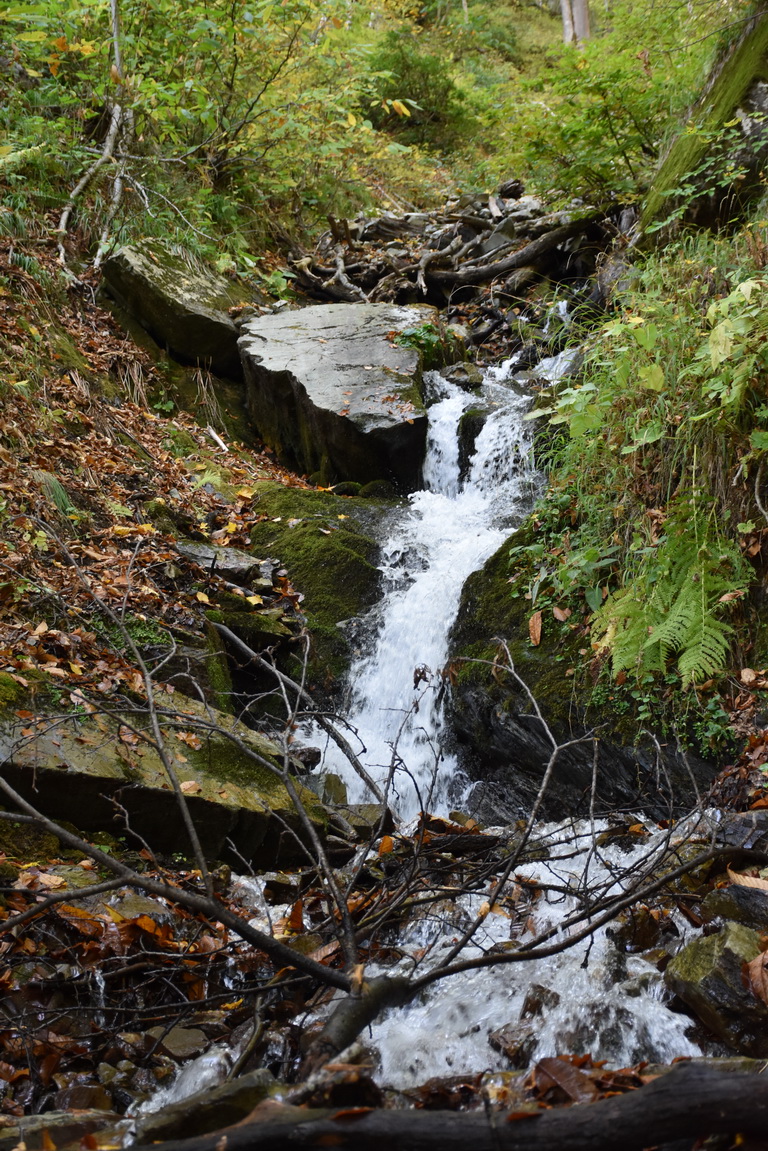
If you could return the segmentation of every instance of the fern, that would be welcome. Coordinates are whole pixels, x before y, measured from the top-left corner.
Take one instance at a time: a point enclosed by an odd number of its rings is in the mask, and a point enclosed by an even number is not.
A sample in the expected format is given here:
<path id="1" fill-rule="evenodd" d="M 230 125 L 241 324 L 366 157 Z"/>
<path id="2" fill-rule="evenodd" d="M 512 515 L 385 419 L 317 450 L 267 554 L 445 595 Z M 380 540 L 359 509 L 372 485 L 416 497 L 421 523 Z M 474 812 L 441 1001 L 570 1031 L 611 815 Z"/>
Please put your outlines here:
<path id="1" fill-rule="evenodd" d="M 634 577 L 621 589 L 610 596 L 596 614 L 593 624 L 593 637 L 602 649 L 610 651 L 613 673 L 632 671 L 638 674 L 654 671 L 667 671 L 675 657 L 682 682 L 688 684 L 717 675 L 726 667 L 733 629 L 723 617 L 726 608 L 722 598 L 725 593 L 732 592 L 748 574 L 744 562 L 734 546 L 702 542 L 695 514 L 689 519 L 687 504 L 680 502 L 675 520 L 670 519 L 668 532 L 654 549 L 648 549 Z"/>

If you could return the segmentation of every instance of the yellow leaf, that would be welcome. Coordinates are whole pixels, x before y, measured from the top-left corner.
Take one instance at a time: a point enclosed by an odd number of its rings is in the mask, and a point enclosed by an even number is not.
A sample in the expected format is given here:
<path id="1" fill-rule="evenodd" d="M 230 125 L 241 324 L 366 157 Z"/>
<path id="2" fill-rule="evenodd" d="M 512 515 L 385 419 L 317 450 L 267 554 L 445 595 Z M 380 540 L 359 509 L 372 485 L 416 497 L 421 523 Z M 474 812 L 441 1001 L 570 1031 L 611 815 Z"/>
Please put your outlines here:
<path id="1" fill-rule="evenodd" d="M 392 100 L 392 109 L 399 115 L 405 117 L 410 117 L 412 112 L 399 100 Z"/>
<path id="2" fill-rule="evenodd" d="M 232 534 L 237 532 L 239 525 L 233 521 L 230 521 L 226 526 L 225 530 L 228 534 Z"/>
<path id="3" fill-rule="evenodd" d="M 69 666 L 74 675 L 83 675 L 83 666 L 73 661 L 69 661 Z"/>
<path id="4" fill-rule="evenodd" d="M 257 595 L 253 595 L 246 598 L 246 602 L 254 606 L 263 604 L 263 598 Z"/>
<path id="5" fill-rule="evenodd" d="M 255 489 L 251 487 L 245 486 L 236 491 L 236 495 L 241 498 L 248 499 L 252 498 L 255 493 Z"/>
<path id="6" fill-rule="evenodd" d="M 210 603 L 209 598 L 205 592 L 197 591 L 196 594 L 196 599 L 201 602 L 206 604 Z"/>
<path id="7" fill-rule="evenodd" d="M 354 127 L 357 122 L 357 118 L 353 113 L 349 112 L 347 115 L 347 122 L 349 126 Z"/>

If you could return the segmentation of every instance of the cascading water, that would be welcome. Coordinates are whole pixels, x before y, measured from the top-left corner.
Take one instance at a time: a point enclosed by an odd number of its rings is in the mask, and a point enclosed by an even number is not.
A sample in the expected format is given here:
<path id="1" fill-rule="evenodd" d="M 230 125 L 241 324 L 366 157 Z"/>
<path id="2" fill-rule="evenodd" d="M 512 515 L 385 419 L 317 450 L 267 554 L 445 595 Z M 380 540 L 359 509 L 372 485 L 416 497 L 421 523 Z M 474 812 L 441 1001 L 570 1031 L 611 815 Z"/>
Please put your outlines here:
<path id="1" fill-rule="evenodd" d="M 532 426 L 523 420 L 531 399 L 509 380 L 514 360 L 488 375 L 480 402 L 489 412 L 475 443 L 466 478 L 460 476 L 460 425 L 463 414 L 480 400 L 432 372 L 428 380 L 430 393 L 428 445 L 424 468 L 425 489 L 412 496 L 408 513 L 398 522 L 383 549 L 384 597 L 376 612 L 377 627 L 371 650 L 356 663 L 350 674 L 352 698 L 348 716 L 363 748 L 359 756 L 377 783 L 385 783 L 393 764 L 401 765 L 393 775 L 391 801 L 401 817 L 407 819 L 422 809 L 445 813 L 452 797 L 460 793 L 456 764 L 441 745 L 441 697 L 439 672 L 446 660 L 448 639 L 465 579 L 491 556 L 530 508 L 539 483 L 532 460 Z M 340 754 L 328 747 L 323 766 L 343 777 L 352 803 L 368 798 L 367 788 Z"/>
<path id="2" fill-rule="evenodd" d="M 431 1077 L 509 1068 L 507 1060 L 489 1040 L 490 1034 L 508 1027 L 509 1043 L 520 1051 L 525 1064 L 554 1054 L 586 1052 L 619 1068 L 643 1061 L 664 1063 L 681 1056 L 699 1056 L 701 1050 L 687 1035 L 691 1020 L 669 1010 L 664 1001 L 662 975 L 652 961 L 616 947 L 610 928 L 603 927 L 577 945 L 549 957 L 457 974 L 431 985 L 415 1003 L 386 1015 L 372 1025 L 367 1041 L 379 1058 L 381 1082 L 400 1088 L 413 1087 Z M 586 889 L 619 892 L 634 868 L 643 866 L 667 841 L 662 831 L 628 853 L 617 846 L 593 851 L 593 835 L 605 826 L 576 825 L 568 827 L 551 825 L 537 828 L 537 844 L 550 858 L 520 865 L 516 878 L 561 888 L 543 893 L 531 908 L 523 934 L 510 941 L 515 919 L 502 904 L 493 908 L 462 958 L 478 957 L 492 949 L 519 947 L 536 932 L 560 924 L 577 908 L 579 895 Z M 484 895 L 464 896 L 411 919 L 398 933 L 397 946 L 403 956 L 395 971 L 410 975 L 435 966 L 479 911 Z M 668 921 L 670 932 L 683 934 L 686 926 L 680 917 Z"/>

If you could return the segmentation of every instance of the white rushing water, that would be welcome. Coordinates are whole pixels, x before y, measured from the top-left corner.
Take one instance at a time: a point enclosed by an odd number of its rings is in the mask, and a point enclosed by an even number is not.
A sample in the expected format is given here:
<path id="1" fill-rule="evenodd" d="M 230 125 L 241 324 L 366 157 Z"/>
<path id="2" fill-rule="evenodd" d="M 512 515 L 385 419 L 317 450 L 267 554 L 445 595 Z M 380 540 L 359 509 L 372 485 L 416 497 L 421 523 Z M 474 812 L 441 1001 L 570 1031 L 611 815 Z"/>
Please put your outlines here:
<path id="1" fill-rule="evenodd" d="M 457 974 L 432 984 L 415 1003 L 389 1012 L 374 1022 L 364 1042 L 378 1058 L 380 1082 L 398 1088 L 414 1087 L 433 1077 L 509 1069 L 508 1059 L 489 1042 L 490 1034 L 506 1027 L 512 1047 L 519 1043 L 523 1066 L 557 1054 L 584 1053 L 620 1068 L 643 1061 L 665 1063 L 679 1056 L 700 1056 L 700 1048 L 687 1036 L 691 1019 L 668 1010 L 661 971 L 641 954 L 628 954 L 613 940 L 614 923 L 557 955 Z M 538 826 L 536 844 L 549 848 L 549 860 L 519 865 L 515 876 L 566 890 L 544 892 L 526 906 L 526 892 L 512 882 L 461 958 L 483 955 L 491 948 L 515 947 L 551 926 L 559 926 L 578 906 L 578 893 L 599 888 L 606 894 L 620 892 L 636 868 L 667 843 L 662 831 L 628 852 L 612 845 L 595 852 L 589 824 Z M 437 965 L 477 914 L 487 897 L 483 893 L 439 903 L 400 928 L 396 945 L 403 955 L 397 966 L 370 970 L 418 974 Z M 669 932 L 684 935 L 687 926 L 680 915 L 667 921 Z"/>
<path id="2" fill-rule="evenodd" d="M 425 488 L 411 497 L 409 510 L 398 522 L 382 549 L 383 599 L 376 611 L 375 635 L 368 653 L 356 662 L 350 673 L 352 700 L 346 715 L 357 733 L 360 758 L 376 782 L 385 784 L 392 764 L 398 763 L 392 781 L 391 805 L 406 819 L 423 809 L 445 813 L 460 790 L 455 763 L 441 743 L 441 671 L 447 659 L 448 640 L 465 579 L 484 564 L 531 508 L 539 482 L 532 460 L 532 424 L 523 420 L 531 399 L 510 379 L 514 360 L 488 373 L 481 399 L 431 373 L 428 443 L 424 469 Z M 463 413 L 481 405 L 489 414 L 476 440 L 466 477 L 460 477 L 459 426 Z M 366 787 L 335 747 L 326 748 L 323 769 L 339 774 L 346 784 L 350 803 L 371 798 Z"/>

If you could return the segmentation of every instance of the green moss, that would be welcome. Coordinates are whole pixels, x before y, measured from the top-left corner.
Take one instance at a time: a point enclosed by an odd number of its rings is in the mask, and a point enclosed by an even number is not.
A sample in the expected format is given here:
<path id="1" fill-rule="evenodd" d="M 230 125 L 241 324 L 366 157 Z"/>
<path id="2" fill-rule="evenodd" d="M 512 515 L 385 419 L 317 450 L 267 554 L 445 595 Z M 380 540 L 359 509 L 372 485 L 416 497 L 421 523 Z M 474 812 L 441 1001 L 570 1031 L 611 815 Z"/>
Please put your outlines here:
<path id="1" fill-rule="evenodd" d="M 177 528 L 170 515 L 168 506 L 166 502 L 163 498 L 156 498 L 146 502 L 143 506 L 143 514 L 146 521 L 151 523 L 165 534 L 172 535 L 177 535 Z"/>
<path id="2" fill-rule="evenodd" d="M 14 822 L 3 819 L 0 823 L 0 852 L 13 859 L 28 863 L 48 860 L 58 856 L 61 844 L 55 835 L 31 824 Z"/>
<path id="3" fill-rule="evenodd" d="M 167 437 L 164 444 L 175 458 L 184 458 L 198 450 L 198 446 L 191 434 L 184 429 L 180 428 L 169 428 Z"/>
<path id="4" fill-rule="evenodd" d="M 0 672 L 0 709 L 10 708 L 19 703 L 25 695 L 25 689 L 9 674 L 4 672 Z"/>
<path id="5" fill-rule="evenodd" d="M 294 586 L 304 597 L 301 607 L 306 616 L 313 642 L 312 675 L 319 680 L 340 675 L 346 667 L 349 656 L 348 644 L 337 624 L 358 615 L 374 602 L 379 584 L 379 573 L 376 564 L 378 549 L 376 543 L 361 530 L 350 516 L 348 500 L 330 494 L 286 487 L 272 483 L 263 483 L 258 488 L 259 508 L 268 518 L 256 525 L 251 534 L 253 551 L 256 555 L 277 557 L 285 567 Z"/>
<path id="6" fill-rule="evenodd" d="M 233 712 L 233 685 L 226 650 L 220 636 L 210 622 L 206 622 L 205 633 L 208 655 L 206 662 L 206 670 L 213 703 L 217 707 L 224 712 Z"/>
<path id="7" fill-rule="evenodd" d="M 489 664 L 498 654 L 498 639 L 506 640 L 516 669 L 535 696 L 547 720 L 557 727 L 568 728 L 573 707 L 573 684 L 565 672 L 572 662 L 578 662 L 578 640 L 553 619 L 551 628 L 545 620 L 540 646 L 534 647 L 530 642 L 528 619 L 532 613 L 529 601 L 511 596 L 509 556 L 510 547 L 528 542 L 532 534 L 531 525 L 524 525 L 515 535 L 505 542 L 480 571 L 473 574 L 466 583 L 452 637 L 451 657 L 469 661 L 457 665 L 458 683 L 483 687 L 500 706 L 508 707 L 517 702 L 518 690 L 509 677 L 495 677 Z"/>

